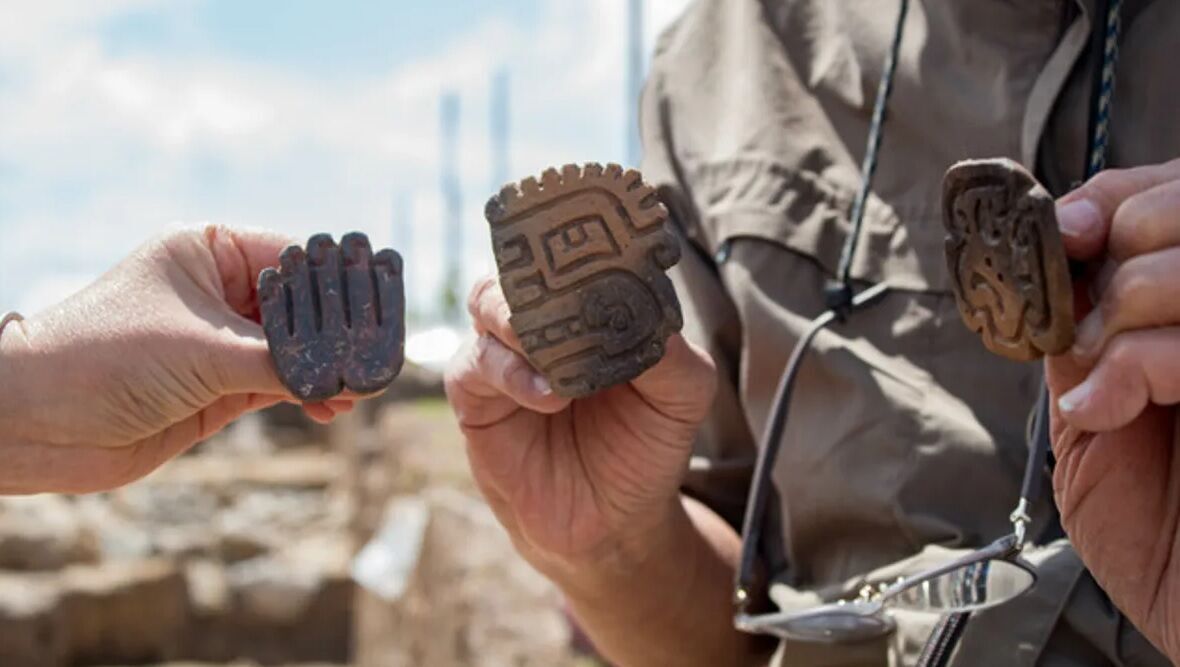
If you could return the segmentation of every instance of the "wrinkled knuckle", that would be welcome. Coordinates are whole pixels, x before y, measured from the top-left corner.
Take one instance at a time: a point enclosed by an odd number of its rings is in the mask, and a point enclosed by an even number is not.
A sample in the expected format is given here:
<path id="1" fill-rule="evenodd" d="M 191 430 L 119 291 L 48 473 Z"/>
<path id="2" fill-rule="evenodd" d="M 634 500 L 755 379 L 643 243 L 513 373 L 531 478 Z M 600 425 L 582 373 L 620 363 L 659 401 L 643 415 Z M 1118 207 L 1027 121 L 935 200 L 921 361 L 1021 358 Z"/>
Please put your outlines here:
<path id="1" fill-rule="evenodd" d="M 466 382 L 476 372 L 479 359 L 479 353 L 478 346 L 469 345 L 456 354 L 444 371 L 443 377 L 444 387 L 456 387 Z"/>
<path id="2" fill-rule="evenodd" d="M 1085 187 L 1087 194 L 1094 195 L 1105 198 L 1112 197 L 1128 179 L 1131 171 L 1127 169 L 1112 168 L 1103 171 L 1094 176 Z"/>
<path id="3" fill-rule="evenodd" d="M 453 396 L 455 390 L 459 388 L 465 381 L 466 377 L 466 370 L 457 365 L 453 364 L 444 371 L 443 382 L 444 392 L 449 396 Z"/>
<path id="4" fill-rule="evenodd" d="M 502 325 L 506 326 L 510 325 L 511 317 L 511 308 L 505 300 L 500 299 L 496 306 L 495 315 L 497 322 Z"/>
<path id="5" fill-rule="evenodd" d="M 1135 238 L 1142 227 L 1145 219 L 1148 215 L 1149 205 L 1142 196 L 1132 196 L 1118 204 L 1112 219 L 1111 235 L 1124 238 Z"/>
<path id="6" fill-rule="evenodd" d="M 1135 262 L 1131 262 L 1122 266 L 1113 276 L 1108 292 L 1108 296 L 1101 301 L 1102 316 L 1109 322 L 1113 322 L 1119 319 L 1120 314 L 1129 310 L 1142 311 L 1151 306 L 1151 297 L 1154 287 L 1149 277 L 1144 275 Z"/>
<path id="7" fill-rule="evenodd" d="M 1107 364 L 1109 372 L 1116 377 L 1124 377 L 1136 368 L 1138 361 L 1138 348 L 1127 336 L 1117 336 L 1110 342 L 1106 356 L 1105 363 Z"/>
<path id="8" fill-rule="evenodd" d="M 528 375 L 528 369 L 517 355 L 509 353 L 504 360 L 500 368 L 500 378 L 503 386 L 514 391 L 518 391 L 527 385 L 529 380 Z"/>
<path id="9" fill-rule="evenodd" d="M 484 300 L 486 295 L 493 286 L 494 280 L 492 276 L 484 276 L 476 281 L 468 295 L 467 307 L 470 314 L 474 317 L 478 318 L 481 304 Z"/>
<path id="10" fill-rule="evenodd" d="M 1138 271 L 1130 272 L 1123 278 L 1121 287 L 1118 293 L 1125 300 L 1133 304 L 1146 304 L 1150 303 L 1152 295 L 1158 287 L 1150 276 Z"/>

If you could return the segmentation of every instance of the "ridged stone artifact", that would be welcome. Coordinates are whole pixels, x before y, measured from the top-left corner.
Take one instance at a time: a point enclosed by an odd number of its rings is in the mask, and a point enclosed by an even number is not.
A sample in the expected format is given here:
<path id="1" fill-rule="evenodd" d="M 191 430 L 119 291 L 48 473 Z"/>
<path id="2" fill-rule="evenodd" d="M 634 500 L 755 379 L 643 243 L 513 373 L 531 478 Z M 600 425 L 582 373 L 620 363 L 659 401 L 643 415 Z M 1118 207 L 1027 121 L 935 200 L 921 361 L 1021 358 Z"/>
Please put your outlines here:
<path id="1" fill-rule="evenodd" d="M 282 251 L 279 269 L 267 268 L 259 274 L 258 289 L 263 326 L 273 360 L 284 385 L 300 400 L 307 402 L 323 401 L 340 393 L 346 388 L 360 394 L 374 393 L 387 387 L 399 373 L 404 359 L 404 288 L 401 257 L 389 248 L 374 254 L 367 236 L 357 232 L 346 234 L 338 246 L 329 234 L 317 234 L 309 239 L 306 250 L 294 245 Z"/>
<path id="2" fill-rule="evenodd" d="M 945 175 L 943 193 L 943 218 L 947 234 L 945 252 L 952 285 L 964 323 L 980 335 L 985 346 L 994 353 L 1016 361 L 1028 361 L 1065 352 L 1073 344 L 1075 327 L 1072 289 L 1069 268 L 1056 217 L 1054 199 L 1026 169 L 1009 159 L 965 161 L 955 165 Z"/>
<path id="3" fill-rule="evenodd" d="M 578 398 L 635 378 L 662 358 L 668 336 L 682 328 L 682 315 L 675 291 L 665 272 L 680 259 L 679 239 L 666 227 L 668 215 L 653 188 L 643 182 L 640 172 L 613 165 L 586 164 L 546 170 L 540 179 L 532 178 L 507 186 L 489 200 L 486 209 L 502 289 L 511 311 L 510 322 L 531 364 L 548 379 L 556 394 Z"/>

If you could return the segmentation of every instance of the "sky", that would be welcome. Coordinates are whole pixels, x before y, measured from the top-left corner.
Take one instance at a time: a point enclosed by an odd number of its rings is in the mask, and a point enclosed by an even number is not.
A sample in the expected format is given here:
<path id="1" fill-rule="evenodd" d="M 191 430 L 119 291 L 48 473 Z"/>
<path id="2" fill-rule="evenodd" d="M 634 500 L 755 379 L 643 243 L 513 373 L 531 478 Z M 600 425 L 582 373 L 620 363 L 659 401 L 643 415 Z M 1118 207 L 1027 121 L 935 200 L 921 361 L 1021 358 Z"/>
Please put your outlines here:
<path id="1" fill-rule="evenodd" d="M 0 309 L 34 313 L 86 285 L 141 243 L 174 223 L 216 222 L 278 229 L 302 240 L 316 232 L 364 231 L 376 245 L 392 245 L 405 256 L 410 307 L 428 319 L 437 305 L 443 275 L 439 148 L 439 96 L 450 90 L 460 97 L 460 175 L 463 197 L 464 285 L 493 268 L 482 204 L 501 185 L 493 182 L 489 135 L 489 86 L 495 72 L 507 70 L 511 92 L 509 170 L 514 180 L 566 162 L 624 161 L 628 102 L 625 82 L 626 0 L 360 0 L 330 3 L 307 0 L 97 0 L 90 2 L 0 0 L 5 18 L 0 24 Z M 681 12 L 688 0 L 646 0 L 645 49 L 650 51 L 657 33 Z"/>

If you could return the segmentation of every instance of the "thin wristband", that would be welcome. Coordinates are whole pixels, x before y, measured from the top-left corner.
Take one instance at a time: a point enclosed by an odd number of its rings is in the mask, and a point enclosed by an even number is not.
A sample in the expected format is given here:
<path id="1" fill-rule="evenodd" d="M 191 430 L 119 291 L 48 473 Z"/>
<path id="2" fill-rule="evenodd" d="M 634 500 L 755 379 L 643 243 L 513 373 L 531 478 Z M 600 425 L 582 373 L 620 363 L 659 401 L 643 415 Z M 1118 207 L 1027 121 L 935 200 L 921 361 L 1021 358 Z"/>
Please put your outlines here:
<path id="1" fill-rule="evenodd" d="M 2 336 L 7 325 L 13 322 L 19 322 L 24 320 L 24 317 L 19 313 L 15 311 L 10 311 L 0 316 L 0 336 Z"/>

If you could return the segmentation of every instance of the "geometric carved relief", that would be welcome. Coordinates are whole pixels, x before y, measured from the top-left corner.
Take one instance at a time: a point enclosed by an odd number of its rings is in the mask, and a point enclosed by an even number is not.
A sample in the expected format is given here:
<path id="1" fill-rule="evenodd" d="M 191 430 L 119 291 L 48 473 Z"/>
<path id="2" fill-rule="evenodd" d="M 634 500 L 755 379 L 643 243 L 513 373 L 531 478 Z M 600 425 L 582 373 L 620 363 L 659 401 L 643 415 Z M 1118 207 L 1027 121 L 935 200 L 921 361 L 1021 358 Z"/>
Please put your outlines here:
<path id="1" fill-rule="evenodd" d="M 267 268 L 259 274 L 258 289 L 262 322 L 272 359 L 284 385 L 303 402 L 316 402 L 332 398 L 346 388 L 360 394 L 374 393 L 387 387 L 399 374 L 404 358 L 404 288 L 401 257 L 389 248 L 373 254 L 368 237 L 356 232 L 345 235 L 338 247 L 329 234 L 317 234 L 309 239 L 306 251 L 298 246 L 287 247 L 280 256 L 280 269 Z"/>
<path id="2" fill-rule="evenodd" d="M 665 272 L 679 260 L 679 242 L 665 226 L 667 211 L 638 172 L 613 165 L 586 164 L 546 170 L 542 176 L 507 186 L 489 200 L 486 209 L 502 289 L 511 311 L 510 321 L 531 364 L 548 379 L 558 395 L 577 398 L 632 379 L 662 359 L 666 338 L 682 327 L 682 314 L 673 286 Z"/>
<path id="3" fill-rule="evenodd" d="M 943 220 L 947 233 L 945 252 L 952 285 L 964 323 L 980 335 L 986 347 L 996 354 L 1021 362 L 1066 352 L 1074 341 L 1073 294 L 1068 264 L 1057 223 L 1054 199 L 1022 166 L 1008 159 L 966 161 L 955 165 L 945 174 L 943 192 Z"/>

